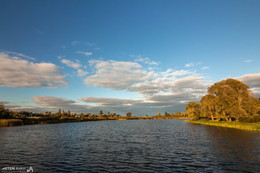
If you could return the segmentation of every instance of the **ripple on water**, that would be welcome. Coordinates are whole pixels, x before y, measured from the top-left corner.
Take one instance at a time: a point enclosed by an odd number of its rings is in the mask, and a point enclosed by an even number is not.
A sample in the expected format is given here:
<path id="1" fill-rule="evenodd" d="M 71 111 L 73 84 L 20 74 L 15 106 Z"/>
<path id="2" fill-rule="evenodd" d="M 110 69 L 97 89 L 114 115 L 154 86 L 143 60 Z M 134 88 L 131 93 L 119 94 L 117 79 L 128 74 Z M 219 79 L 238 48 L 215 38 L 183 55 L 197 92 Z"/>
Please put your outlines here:
<path id="1" fill-rule="evenodd" d="M 229 129 L 200 126 L 188 123 L 181 120 L 134 120 L 132 121 L 108 121 L 42 125 L 25 126 L 0 129 L 0 166 L 33 166 L 36 172 L 234 172 L 236 171 L 241 172 L 246 171 L 257 172 L 259 169 L 260 145 L 260 137 L 259 133 Z"/>

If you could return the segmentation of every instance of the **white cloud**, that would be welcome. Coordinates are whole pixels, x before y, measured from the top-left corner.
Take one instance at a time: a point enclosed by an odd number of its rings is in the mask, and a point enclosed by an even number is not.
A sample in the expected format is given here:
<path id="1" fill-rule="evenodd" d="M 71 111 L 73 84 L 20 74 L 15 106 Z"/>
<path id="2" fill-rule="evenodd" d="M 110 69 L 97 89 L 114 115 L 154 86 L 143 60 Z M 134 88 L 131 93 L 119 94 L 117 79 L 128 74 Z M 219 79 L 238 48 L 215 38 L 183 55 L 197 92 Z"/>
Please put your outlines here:
<path id="1" fill-rule="evenodd" d="M 200 69 L 204 70 L 208 70 L 210 68 L 207 66 L 205 66 Z"/>
<path id="2" fill-rule="evenodd" d="M 234 78 L 240 80 L 245 83 L 251 87 L 260 87 L 260 73 L 257 73 L 253 74 L 246 74 L 242 76 Z"/>
<path id="3" fill-rule="evenodd" d="M 78 69 L 77 72 L 78 76 L 84 76 L 88 74 L 89 73 L 81 69 Z"/>
<path id="4" fill-rule="evenodd" d="M 93 54 L 92 52 L 79 51 L 75 52 L 78 53 L 82 54 L 86 56 L 89 56 Z"/>
<path id="5" fill-rule="evenodd" d="M 96 97 L 85 97 L 81 99 L 80 100 L 80 101 L 88 103 L 96 103 L 100 105 L 112 106 L 110 107 L 121 105 L 121 106 L 128 105 L 132 105 L 136 103 L 139 103 L 140 101 L 141 100 L 126 99 L 112 98 Z"/>
<path id="6" fill-rule="evenodd" d="M 251 90 L 252 90 L 255 97 L 260 97 L 260 73 L 257 73 L 253 74 L 246 74 L 242 76 L 234 78 L 241 81 L 247 84 L 247 86 L 248 84 Z"/>
<path id="7" fill-rule="evenodd" d="M 78 63 L 67 59 L 61 59 L 61 63 L 62 63 L 72 68 L 77 69 L 81 67 L 81 64 Z"/>
<path id="8" fill-rule="evenodd" d="M 137 55 L 137 59 L 134 60 L 137 62 L 139 62 L 144 63 L 150 65 L 159 65 L 159 63 L 154 61 L 151 61 L 150 58 L 144 57 L 141 56 L 143 55 Z M 131 56 L 136 56 L 134 55 L 133 55 Z"/>
<path id="9" fill-rule="evenodd" d="M 195 66 L 203 64 L 200 62 L 192 63 L 194 62 L 192 62 L 190 63 L 185 64 L 185 67 L 189 68 L 190 67 L 194 67 Z"/>
<path id="10" fill-rule="evenodd" d="M 193 63 L 189 63 L 184 65 L 186 66 L 184 67 L 192 67 L 196 65 Z"/>
<path id="11" fill-rule="evenodd" d="M 62 63 L 68 66 L 69 67 L 70 67 L 77 70 L 77 76 L 84 76 L 88 74 L 89 73 L 81 69 L 82 65 L 77 61 L 77 62 L 71 60 L 65 59 L 61 59 L 61 63 Z M 83 68 L 86 68 L 86 66 L 83 66 Z"/>
<path id="12" fill-rule="evenodd" d="M 259 98 L 260 98 L 260 87 L 256 88 L 251 89 L 252 93 L 253 91 L 253 96 Z"/>
<path id="13" fill-rule="evenodd" d="M 173 89 L 176 89 L 177 91 L 182 90 L 186 88 L 191 88 L 196 89 L 200 88 L 203 89 L 207 88 L 207 85 L 205 84 L 204 77 L 202 76 L 190 75 L 192 76 L 189 76 L 181 78 L 175 80 L 173 84 Z"/>
<path id="14" fill-rule="evenodd" d="M 110 61 L 94 60 L 90 60 L 89 62 L 90 66 L 93 66 L 96 74 L 90 75 L 85 79 L 85 84 L 93 86 L 102 87 L 113 89 L 119 89 L 123 90 L 128 88 L 128 87 L 134 83 L 139 82 L 145 80 L 147 76 L 147 71 L 143 70 L 141 65 L 135 62 L 118 61 L 108 60 Z"/>
<path id="15" fill-rule="evenodd" d="M 85 84 L 89 85 L 119 90 L 134 91 L 146 96 L 158 94 L 163 93 L 168 93 L 180 91 L 186 88 L 185 84 L 189 86 L 188 90 L 194 89 L 194 91 L 199 89 L 206 90 L 204 77 L 198 75 L 193 72 L 186 70 L 178 70 L 168 69 L 163 72 L 156 72 L 144 67 L 140 64 L 136 62 L 114 61 L 110 60 L 106 61 L 100 60 L 91 60 L 89 62 L 90 66 L 94 67 L 94 74 L 89 75 L 85 80 Z"/>
<path id="16" fill-rule="evenodd" d="M 70 105 L 74 104 L 77 102 L 67 99 L 66 99 L 50 96 L 34 96 L 33 98 L 34 102 L 41 106 L 46 106 L 56 108 L 62 107 L 62 108 L 67 106 Z"/>
<path id="17" fill-rule="evenodd" d="M 55 88 L 60 87 L 66 84 L 67 84 L 67 82 L 64 76 L 60 74 L 59 68 L 54 64 L 50 63 L 37 63 L 31 62 L 27 60 L 22 59 L 16 56 L 11 56 L 1 51 L 0 56 L 0 86 L 13 87 L 48 87 Z"/>
<path id="18" fill-rule="evenodd" d="M 78 104 L 79 103 L 73 100 L 58 97 L 50 96 L 34 96 L 33 98 L 34 102 L 39 106 L 36 106 L 36 110 L 38 107 L 38 109 L 48 111 L 53 111 L 57 112 L 59 108 L 66 110 L 70 110 L 74 112 L 88 112 L 89 108 L 88 105 Z"/>
<path id="19" fill-rule="evenodd" d="M 249 59 L 243 61 L 246 63 L 250 63 L 254 61 L 255 60 Z"/>
<path id="20" fill-rule="evenodd" d="M 193 72 L 185 70 L 175 70 L 177 71 L 173 71 L 172 75 L 176 77 L 187 75 L 189 74 L 193 74 Z"/>

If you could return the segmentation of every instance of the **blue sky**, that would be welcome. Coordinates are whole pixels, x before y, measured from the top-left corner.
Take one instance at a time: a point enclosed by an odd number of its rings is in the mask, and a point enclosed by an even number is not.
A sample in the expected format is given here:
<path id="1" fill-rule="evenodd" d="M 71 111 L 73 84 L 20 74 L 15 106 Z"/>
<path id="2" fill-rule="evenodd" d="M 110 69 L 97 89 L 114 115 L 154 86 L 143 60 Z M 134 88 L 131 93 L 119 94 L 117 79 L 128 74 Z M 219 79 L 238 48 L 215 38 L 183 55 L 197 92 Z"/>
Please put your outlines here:
<path id="1" fill-rule="evenodd" d="M 0 0 L 0 7 L 0 101 L 13 110 L 26 110 L 35 112 L 50 111 L 55 112 L 60 108 L 74 112 L 91 112 L 96 113 L 100 110 L 114 112 L 124 115 L 128 110 L 138 115 L 155 115 L 158 111 L 165 112 L 183 111 L 186 103 L 190 101 L 199 101 L 209 86 L 215 82 L 228 78 L 236 78 L 248 84 L 256 96 L 260 96 L 260 0 L 226 0 L 222 1 L 194 0 L 126 0 L 122 1 L 110 0 L 97 0 L 93 1 L 81 0 L 72 1 L 58 0 Z"/>

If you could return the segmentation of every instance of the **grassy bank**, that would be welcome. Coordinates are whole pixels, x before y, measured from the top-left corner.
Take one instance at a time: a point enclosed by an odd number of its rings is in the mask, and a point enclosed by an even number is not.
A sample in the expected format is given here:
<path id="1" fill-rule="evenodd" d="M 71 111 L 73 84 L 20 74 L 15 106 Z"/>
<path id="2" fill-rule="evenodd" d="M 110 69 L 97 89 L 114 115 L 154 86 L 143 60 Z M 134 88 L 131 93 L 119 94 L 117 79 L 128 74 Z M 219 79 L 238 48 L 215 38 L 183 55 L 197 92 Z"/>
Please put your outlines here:
<path id="1" fill-rule="evenodd" d="M 206 125 L 218 126 L 232 128 L 247 130 L 251 130 L 260 131 L 260 123 L 248 123 L 232 122 L 217 121 L 203 120 L 185 120 L 191 123 L 201 124 Z"/>
<path id="2" fill-rule="evenodd" d="M 23 125 L 23 121 L 19 119 L 0 119 L 0 127 L 11 126 Z"/>

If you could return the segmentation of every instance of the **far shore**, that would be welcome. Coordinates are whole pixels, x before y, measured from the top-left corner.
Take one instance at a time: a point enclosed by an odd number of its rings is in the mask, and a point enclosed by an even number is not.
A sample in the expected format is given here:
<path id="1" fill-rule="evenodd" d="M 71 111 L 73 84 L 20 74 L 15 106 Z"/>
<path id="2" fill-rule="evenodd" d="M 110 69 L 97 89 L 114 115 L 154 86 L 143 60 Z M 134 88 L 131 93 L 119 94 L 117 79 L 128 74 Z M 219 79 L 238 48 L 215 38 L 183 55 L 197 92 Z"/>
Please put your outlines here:
<path id="1" fill-rule="evenodd" d="M 17 126 L 24 125 L 43 124 L 49 124 L 64 123 L 77 122 L 96 121 L 115 120 L 140 120 L 159 119 L 190 119 L 187 117 L 166 117 L 160 116 L 162 117 L 155 116 L 151 117 L 141 116 L 135 116 L 131 117 L 122 117 L 118 118 L 108 117 L 98 117 L 92 118 L 94 117 L 76 118 L 72 117 L 62 118 L 56 118 L 36 117 L 30 117 L 15 119 L 0 119 L 0 127 Z"/>

